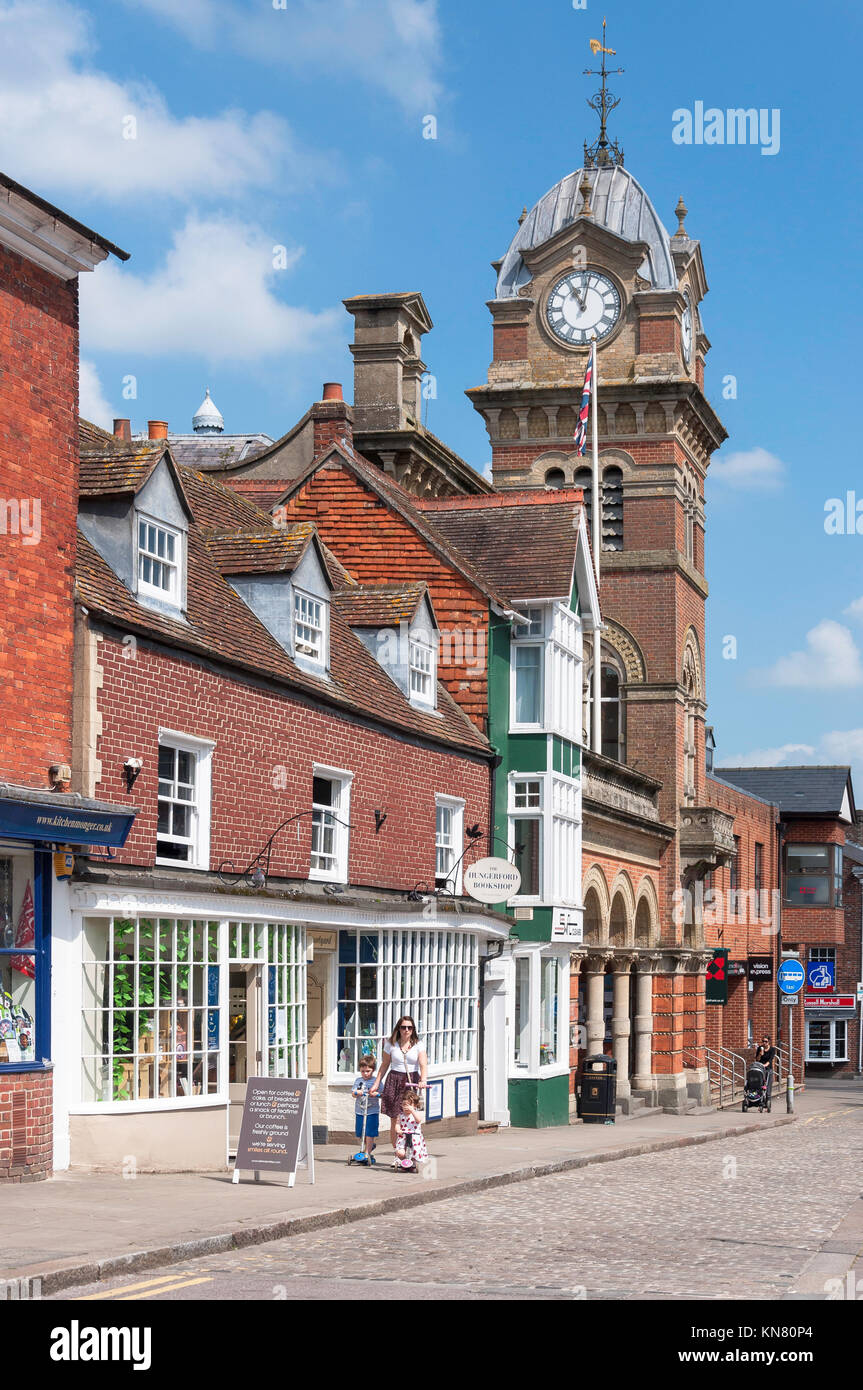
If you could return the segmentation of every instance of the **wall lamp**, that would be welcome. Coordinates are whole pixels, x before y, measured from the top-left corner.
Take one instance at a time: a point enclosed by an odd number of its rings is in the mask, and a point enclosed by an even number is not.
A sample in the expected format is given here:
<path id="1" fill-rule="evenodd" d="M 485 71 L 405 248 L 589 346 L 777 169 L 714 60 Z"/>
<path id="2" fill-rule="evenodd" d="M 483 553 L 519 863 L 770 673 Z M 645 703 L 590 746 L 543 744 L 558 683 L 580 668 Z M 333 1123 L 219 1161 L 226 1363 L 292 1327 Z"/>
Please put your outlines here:
<path id="1" fill-rule="evenodd" d="M 133 787 L 143 767 L 143 762 L 142 758 L 127 757 L 123 766 L 123 775 L 126 785 L 127 793 L 131 793 Z"/>

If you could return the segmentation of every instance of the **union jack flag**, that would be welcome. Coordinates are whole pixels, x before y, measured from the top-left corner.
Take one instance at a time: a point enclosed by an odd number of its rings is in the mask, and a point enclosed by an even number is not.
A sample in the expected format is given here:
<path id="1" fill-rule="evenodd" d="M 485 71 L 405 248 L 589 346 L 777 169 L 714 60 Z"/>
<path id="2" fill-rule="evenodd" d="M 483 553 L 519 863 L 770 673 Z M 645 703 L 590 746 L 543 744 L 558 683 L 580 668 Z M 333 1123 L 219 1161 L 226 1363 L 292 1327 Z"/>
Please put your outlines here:
<path id="1" fill-rule="evenodd" d="M 587 436 L 587 427 L 589 414 L 594 364 L 594 354 L 595 348 L 591 346 L 591 351 L 585 376 L 581 404 L 574 436 L 577 455 L 583 456 L 586 450 Z"/>

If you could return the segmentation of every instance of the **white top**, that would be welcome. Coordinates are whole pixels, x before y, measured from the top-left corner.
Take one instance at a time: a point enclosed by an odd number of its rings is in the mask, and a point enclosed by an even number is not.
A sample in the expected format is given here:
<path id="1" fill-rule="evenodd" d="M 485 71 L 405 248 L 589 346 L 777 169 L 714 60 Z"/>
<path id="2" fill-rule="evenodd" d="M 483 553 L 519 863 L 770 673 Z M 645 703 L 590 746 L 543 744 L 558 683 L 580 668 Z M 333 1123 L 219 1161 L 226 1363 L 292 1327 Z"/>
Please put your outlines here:
<path id="1" fill-rule="evenodd" d="M 425 1044 L 419 1039 L 405 1054 L 400 1046 L 386 1041 L 383 1045 L 383 1052 L 391 1058 L 390 1066 L 391 1070 L 397 1073 L 403 1073 L 420 1070 L 419 1061 L 420 1054 L 425 1052 Z"/>

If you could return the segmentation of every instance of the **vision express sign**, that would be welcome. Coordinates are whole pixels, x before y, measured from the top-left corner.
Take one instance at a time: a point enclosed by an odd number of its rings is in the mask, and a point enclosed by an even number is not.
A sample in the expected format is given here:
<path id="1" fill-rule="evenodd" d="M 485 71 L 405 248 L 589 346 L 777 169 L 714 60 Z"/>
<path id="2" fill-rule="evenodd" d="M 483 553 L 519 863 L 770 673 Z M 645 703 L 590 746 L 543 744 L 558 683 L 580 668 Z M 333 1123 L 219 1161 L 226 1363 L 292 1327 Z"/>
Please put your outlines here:
<path id="1" fill-rule="evenodd" d="M 308 1156 L 301 1151 L 305 1109 L 308 1099 L 308 1079 L 255 1077 L 249 1078 L 235 1165 L 235 1169 L 294 1173 L 300 1161 Z"/>

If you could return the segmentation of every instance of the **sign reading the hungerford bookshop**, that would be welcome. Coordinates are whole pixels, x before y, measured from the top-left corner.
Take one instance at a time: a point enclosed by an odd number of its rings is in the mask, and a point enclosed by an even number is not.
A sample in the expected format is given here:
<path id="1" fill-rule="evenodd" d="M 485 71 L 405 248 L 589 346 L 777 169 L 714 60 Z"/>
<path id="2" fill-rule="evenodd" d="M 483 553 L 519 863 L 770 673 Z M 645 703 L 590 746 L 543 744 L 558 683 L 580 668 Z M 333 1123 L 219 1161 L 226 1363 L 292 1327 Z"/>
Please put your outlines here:
<path id="1" fill-rule="evenodd" d="M 464 889 L 467 894 L 478 901 L 489 904 L 504 903 L 517 894 L 521 885 L 521 875 L 517 868 L 502 858 L 488 857 L 469 865 L 464 871 Z"/>
<path id="2" fill-rule="evenodd" d="M 289 1173 L 289 1187 L 294 1185 L 297 1168 L 302 1164 L 307 1167 L 310 1182 L 314 1183 L 314 1171 L 309 1084 L 308 1079 L 253 1077 L 248 1082 L 234 1171 L 233 1182 L 239 1182 L 239 1170 L 252 1170 L 257 1181 L 261 1173 Z"/>

